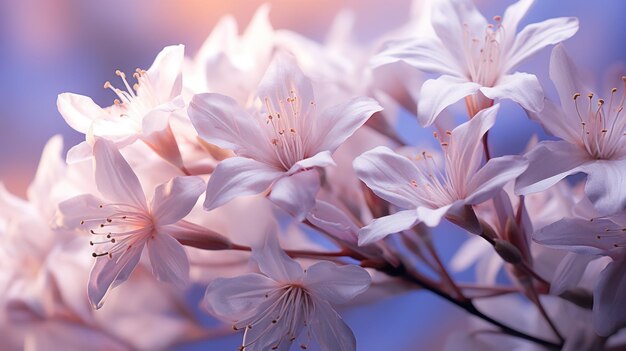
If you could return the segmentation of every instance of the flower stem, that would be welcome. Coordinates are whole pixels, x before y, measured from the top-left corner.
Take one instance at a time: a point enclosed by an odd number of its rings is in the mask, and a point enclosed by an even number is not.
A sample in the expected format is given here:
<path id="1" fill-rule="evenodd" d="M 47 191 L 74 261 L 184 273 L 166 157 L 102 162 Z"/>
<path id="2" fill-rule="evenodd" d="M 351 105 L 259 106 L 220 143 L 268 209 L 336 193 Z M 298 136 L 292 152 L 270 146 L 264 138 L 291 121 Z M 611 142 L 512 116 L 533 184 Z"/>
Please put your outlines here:
<path id="1" fill-rule="evenodd" d="M 527 334 L 504 324 L 483 313 L 477 309 L 471 300 L 460 300 L 456 299 L 440 289 L 420 279 L 409 274 L 405 267 L 402 266 L 394 267 L 390 265 L 377 265 L 375 268 L 391 276 L 401 277 L 429 291 L 446 300 L 463 309 L 469 313 L 499 328 L 503 333 L 530 341 L 550 349 L 559 350 L 563 347 L 563 343 L 556 343 Z"/>

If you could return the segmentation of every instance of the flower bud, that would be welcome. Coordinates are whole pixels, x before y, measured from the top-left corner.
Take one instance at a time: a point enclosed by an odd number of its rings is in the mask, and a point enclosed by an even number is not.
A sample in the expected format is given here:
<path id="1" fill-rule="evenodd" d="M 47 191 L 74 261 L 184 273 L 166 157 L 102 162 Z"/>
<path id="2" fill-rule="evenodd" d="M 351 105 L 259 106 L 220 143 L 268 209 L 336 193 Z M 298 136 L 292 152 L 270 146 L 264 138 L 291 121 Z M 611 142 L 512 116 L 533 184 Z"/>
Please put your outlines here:
<path id="1" fill-rule="evenodd" d="M 517 264 L 522 262 L 522 255 L 518 248 L 509 242 L 504 240 L 498 239 L 494 239 L 494 249 L 503 260 L 509 263 L 513 264 Z"/>

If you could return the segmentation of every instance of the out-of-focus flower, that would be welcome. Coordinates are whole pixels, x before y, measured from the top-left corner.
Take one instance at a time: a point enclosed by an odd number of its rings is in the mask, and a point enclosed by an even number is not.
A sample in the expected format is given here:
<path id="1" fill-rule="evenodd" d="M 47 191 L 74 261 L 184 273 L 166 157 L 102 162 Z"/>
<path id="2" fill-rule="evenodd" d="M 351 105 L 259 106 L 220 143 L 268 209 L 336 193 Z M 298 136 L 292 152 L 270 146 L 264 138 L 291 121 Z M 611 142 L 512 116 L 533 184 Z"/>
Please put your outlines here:
<path id="1" fill-rule="evenodd" d="M 423 126 L 431 125 L 443 109 L 464 98 L 471 116 L 493 104 L 493 100 L 510 99 L 516 102 L 529 111 L 540 111 L 543 106 L 543 91 L 536 77 L 532 74 L 517 72 L 511 73 L 520 63 L 546 46 L 558 43 L 573 36 L 578 29 L 578 20 L 574 18 L 556 18 L 529 25 L 517 33 L 518 24 L 534 1 L 530 0 L 521 0 L 509 7 L 505 12 L 503 17 L 496 16 L 492 25 L 478 11 L 471 0 L 447 0 L 438 2 L 433 5 L 432 24 L 436 34 L 435 38 L 426 37 L 392 43 L 386 49 L 373 59 L 372 65 L 378 66 L 399 61 L 403 61 L 425 72 L 441 74 L 439 78 L 426 81 L 422 87 L 418 107 L 418 119 Z"/>
<path id="2" fill-rule="evenodd" d="M 215 315 L 233 322 L 235 330 L 245 330 L 241 350 L 289 350 L 294 343 L 306 350 L 314 337 L 323 351 L 349 351 L 356 350 L 356 341 L 352 332 L 333 308 L 331 304 L 344 304 L 369 288 L 371 278 L 364 269 L 354 265 L 338 266 L 329 262 L 319 262 L 304 270 L 297 262 L 287 256 L 273 237 L 268 237 L 264 247 L 253 251 L 253 258 L 258 264 L 261 274 L 253 273 L 233 278 L 217 278 L 207 288 L 205 299 L 210 309 Z"/>
<path id="3" fill-rule="evenodd" d="M 86 140 L 70 150 L 67 157 L 70 162 L 81 160 L 91 156 L 94 142 L 97 137 L 113 141 L 119 148 L 128 145 L 140 138 L 159 155 L 179 168 L 183 167 L 181 156 L 169 123 L 170 116 L 175 111 L 184 108 L 184 102 L 181 96 L 182 86 L 182 66 L 184 55 L 184 45 L 165 47 L 157 56 L 153 64 L 147 71 L 139 69 L 132 76 L 138 81 L 131 87 L 124 72 L 116 71 L 116 75 L 120 77 L 124 85 L 122 89 L 114 87 L 108 80 L 103 86 L 107 89 L 111 89 L 117 96 L 114 105 L 104 108 L 98 106 L 90 97 L 69 93 L 60 94 L 57 101 L 58 110 L 70 127 L 86 135 Z"/>
<path id="4" fill-rule="evenodd" d="M 190 95 L 207 92 L 218 93 L 230 96 L 243 106 L 249 105 L 254 98 L 255 90 L 270 62 L 272 54 L 275 48 L 274 38 L 275 34 L 269 19 L 270 5 L 264 5 L 258 8 L 245 31 L 239 36 L 236 20 L 231 16 L 225 16 L 218 22 L 193 59 L 187 61 L 184 67 L 185 77 L 184 85 L 186 89 L 186 94 Z"/>
<path id="5" fill-rule="evenodd" d="M 450 213 L 463 219 L 462 210 L 465 204 L 478 204 L 494 196 L 508 182 L 514 179 L 526 169 L 528 163 L 520 156 L 507 156 L 491 159 L 481 168 L 484 153 L 480 139 L 494 124 L 499 104 L 482 111 L 469 121 L 448 132 L 450 141 L 442 142 L 445 156 L 445 171 L 441 171 L 431 155 L 424 153 L 414 161 L 400 155 L 385 147 L 378 147 L 363 154 L 354 161 L 354 167 L 360 179 L 379 196 L 402 210 L 390 215 L 376 219 L 359 231 L 359 243 L 364 244 L 381 239 L 386 235 L 411 228 L 418 222 L 422 222 L 431 227 L 437 226 L 442 218 Z"/>
<path id="6" fill-rule="evenodd" d="M 289 55 L 278 55 L 270 66 L 258 88 L 259 104 L 263 106 L 250 113 L 240 106 L 232 98 L 218 94 L 200 94 L 195 96 L 190 105 L 189 114 L 200 136 L 220 147 L 233 149 L 238 156 L 224 160 L 217 166 L 208 183 L 204 207 L 209 211 L 236 197 L 260 193 L 271 187 L 270 199 L 288 212 L 301 219 L 314 204 L 316 194 L 320 186 L 318 169 L 335 164 L 330 154 L 375 112 L 382 108 L 373 100 L 368 98 L 357 98 L 318 113 L 311 83 Z"/>
<path id="7" fill-rule="evenodd" d="M 199 177 L 177 177 L 155 188 L 153 199 L 148 203 L 138 178 L 112 142 L 99 138 L 94 145 L 95 180 L 100 193 L 106 202 L 92 195 L 81 195 L 59 204 L 60 211 L 66 222 L 75 221 L 89 230 L 97 239 L 90 242 L 93 246 L 103 246 L 107 248 L 92 255 L 97 258 L 92 270 L 88 287 L 89 298 L 95 308 L 100 308 L 108 291 L 128 278 L 140 259 L 144 246 L 147 246 L 154 275 L 160 280 L 183 285 L 188 277 L 189 265 L 186 254 L 182 246 L 172 235 L 187 236 L 189 231 L 181 220 L 191 211 L 204 187 L 204 182 Z M 227 246 L 229 240 L 206 233 L 208 238 Z"/>
<path id="8" fill-rule="evenodd" d="M 599 335 L 608 336 L 626 324 L 626 276 L 624 272 L 626 265 L 626 213 L 621 213 L 611 217 L 587 219 L 579 218 L 566 218 L 545 227 L 535 233 L 534 239 L 541 244 L 585 254 L 610 256 L 614 260 L 602 271 L 599 281 L 594 291 L 593 316 L 594 325 Z M 584 269 L 587 265 L 581 265 L 580 269 Z"/>
<path id="9" fill-rule="evenodd" d="M 526 155 L 530 162 L 529 168 L 520 178 L 516 186 L 519 193 L 525 194 L 544 190 L 569 175 L 580 172 L 588 175 L 585 191 L 598 210 L 604 214 L 612 214 L 626 209 L 626 139 L 624 135 L 626 124 L 626 118 L 622 112 L 626 95 L 626 77 L 622 78 L 625 85 L 621 96 L 617 94 L 618 88 L 612 88 L 607 99 L 599 98 L 594 103 L 594 94 L 583 80 L 579 71 L 567 54 L 563 46 L 559 45 L 553 49 L 550 66 L 550 76 L 558 91 L 561 102 L 561 109 L 546 101 L 544 110 L 533 118 L 539 120 L 547 131 L 563 140 L 556 141 L 543 141 Z M 585 98 L 581 97 L 585 92 L 589 92 Z M 581 104 L 582 98 L 588 101 Z"/>

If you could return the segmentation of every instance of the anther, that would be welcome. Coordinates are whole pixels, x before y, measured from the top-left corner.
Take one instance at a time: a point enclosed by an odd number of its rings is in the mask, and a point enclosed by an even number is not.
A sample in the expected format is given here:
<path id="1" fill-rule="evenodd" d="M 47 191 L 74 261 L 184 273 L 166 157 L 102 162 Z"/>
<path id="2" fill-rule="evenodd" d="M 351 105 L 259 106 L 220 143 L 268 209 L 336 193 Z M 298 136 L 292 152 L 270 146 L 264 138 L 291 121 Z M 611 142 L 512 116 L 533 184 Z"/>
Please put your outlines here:
<path id="1" fill-rule="evenodd" d="M 103 86 L 105 88 L 103 89 L 108 89 L 112 87 L 111 83 L 108 81 L 106 81 Z"/>
<path id="2" fill-rule="evenodd" d="M 579 93 L 575 93 L 573 96 L 573 100 L 575 100 L 581 96 L 581 94 Z"/>

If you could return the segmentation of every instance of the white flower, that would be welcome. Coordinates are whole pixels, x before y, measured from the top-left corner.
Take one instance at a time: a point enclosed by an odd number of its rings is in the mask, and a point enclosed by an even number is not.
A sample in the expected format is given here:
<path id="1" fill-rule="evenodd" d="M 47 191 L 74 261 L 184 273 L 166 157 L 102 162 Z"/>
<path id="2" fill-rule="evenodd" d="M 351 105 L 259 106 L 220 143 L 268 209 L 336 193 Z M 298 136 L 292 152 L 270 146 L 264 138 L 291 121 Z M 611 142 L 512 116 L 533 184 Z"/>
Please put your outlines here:
<path id="1" fill-rule="evenodd" d="M 507 8 L 503 17 L 498 16 L 494 17 L 494 23 L 489 23 L 477 10 L 471 0 L 445 0 L 433 4 L 432 23 L 437 38 L 421 38 L 392 43 L 384 51 L 374 58 L 372 64 L 378 66 L 398 61 L 403 61 L 425 72 L 440 74 L 439 78 L 425 82 L 420 93 L 421 99 L 418 106 L 418 118 L 421 124 L 425 126 L 432 124 L 443 109 L 464 98 L 471 116 L 491 105 L 495 99 L 511 99 L 530 111 L 540 111 L 543 106 L 543 92 L 537 79 L 534 75 L 518 72 L 511 73 L 519 64 L 546 46 L 558 43 L 573 36 L 578 29 L 578 20 L 574 18 L 556 18 L 529 25 L 517 33 L 518 24 L 533 3 L 533 0 L 521 0 Z"/>
<path id="2" fill-rule="evenodd" d="M 264 248 L 258 251 L 253 251 L 253 257 L 257 263 L 262 274 L 252 273 L 233 278 L 219 278 L 210 283 L 207 289 L 205 299 L 212 313 L 222 318 L 234 322 L 233 329 L 245 331 L 240 351 L 288 350 L 294 343 L 304 350 L 308 348 L 314 336 L 323 351 L 356 351 L 356 341 L 352 332 L 330 304 L 345 303 L 366 290 L 370 284 L 371 278 L 365 270 L 355 265 L 338 266 L 329 262 L 319 262 L 304 270 L 297 262 L 290 258 L 280 248 L 275 238 L 268 238 Z"/>

